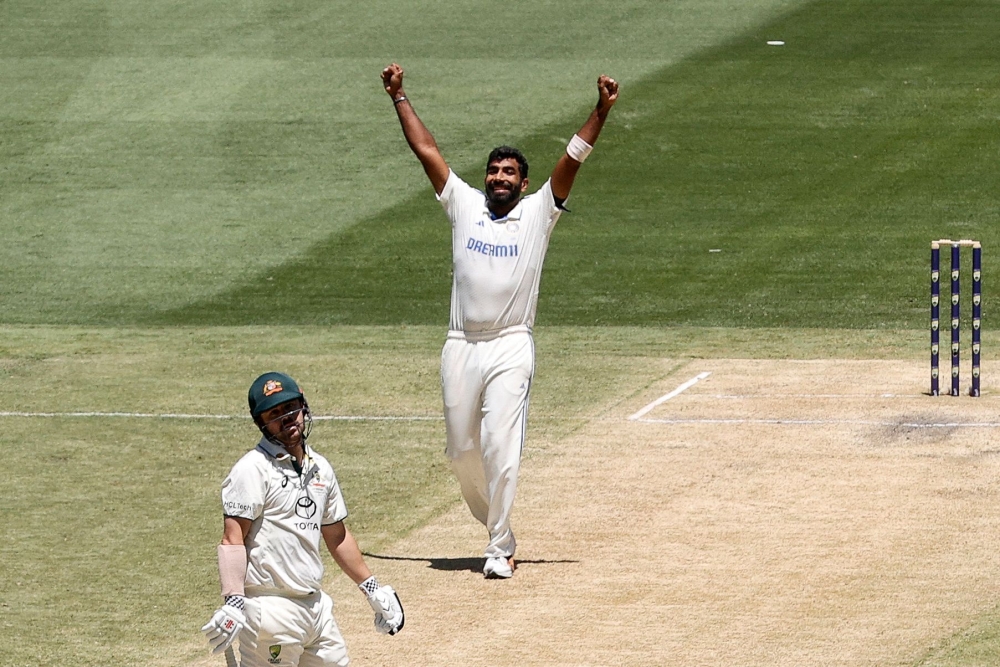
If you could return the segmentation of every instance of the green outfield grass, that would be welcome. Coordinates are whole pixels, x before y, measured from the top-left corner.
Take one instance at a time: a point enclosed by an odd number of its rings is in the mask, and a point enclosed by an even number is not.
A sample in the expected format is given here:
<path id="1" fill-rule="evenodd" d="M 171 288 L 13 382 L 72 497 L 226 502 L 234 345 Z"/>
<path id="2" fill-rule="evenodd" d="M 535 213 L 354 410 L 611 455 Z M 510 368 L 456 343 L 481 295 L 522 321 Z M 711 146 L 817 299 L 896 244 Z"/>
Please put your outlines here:
<path id="1" fill-rule="evenodd" d="M 1000 651 L 1000 604 L 980 618 L 978 622 L 951 637 L 945 639 L 914 663 L 914 667 L 941 667 L 972 666 L 985 666 L 994 664 Z"/>
<path id="2" fill-rule="evenodd" d="M 3 665 L 99 665 L 111 659 L 120 665 L 179 665 L 205 653 L 191 648 L 192 639 L 217 602 L 217 574 L 213 547 L 221 537 L 220 484 L 229 468 L 260 437 L 246 415 L 244 384 L 263 368 L 280 367 L 299 376 L 318 415 L 405 416 L 435 415 L 435 359 L 425 331 L 342 331 L 336 336 L 286 327 L 274 330 L 83 330 L 58 327 L 43 329 L 6 329 L 0 348 L 5 386 L 20 388 L 6 395 L 4 411 L 82 412 L 103 411 L 229 415 L 227 420 L 105 417 L 4 417 L 0 444 L 25 464 L 4 467 L 0 479 L 4 500 L 4 537 L 0 550 L 1 633 L 7 638 Z M 441 452 L 442 421 L 369 422 L 316 421 L 313 444 L 335 463 L 348 502 L 351 524 L 365 548 L 376 550 L 452 506 L 456 498 Z"/>
<path id="3" fill-rule="evenodd" d="M 0 472 L 5 538 L 0 549 L 0 623 L 5 665 L 176 665 L 204 651 L 182 654 L 217 600 L 218 482 L 255 435 L 243 414 L 246 385 L 259 372 L 277 367 L 299 377 L 321 415 L 437 416 L 440 410 L 437 365 L 449 299 L 449 230 L 421 169 L 406 147 L 377 72 L 392 59 L 407 67 L 407 91 L 455 170 L 475 184 L 492 145 L 512 142 L 527 150 L 538 186 L 591 106 L 598 72 L 621 79 L 622 97 L 553 237 L 539 301 L 538 380 L 533 396 L 533 434 L 556 437 L 613 397 L 628 397 L 651 379 L 641 360 L 661 357 L 920 358 L 926 346 L 928 240 L 975 237 L 985 242 L 986 349 L 996 349 L 989 327 L 992 253 L 1000 240 L 994 183 L 1000 100 L 995 38 L 1000 32 L 1000 5 L 991 1 L 619 0 L 483 3 L 379 0 L 363 3 L 269 0 L 191 2 L 8 0 L 0 3 L 0 371 L 6 387 L 0 411 L 231 414 L 227 420 L 0 417 L 0 446 L 17 457 Z M 361 544 L 374 551 L 460 501 L 443 459 L 443 423 L 318 422 L 315 434 L 339 471 Z M 913 647 L 921 665 L 975 666 L 1000 651 L 1000 623 L 993 614 L 936 647 Z"/>
<path id="4" fill-rule="evenodd" d="M 411 96 L 456 170 L 477 183 L 487 148 L 504 141 L 521 144 L 533 160 L 536 183 L 545 176 L 592 101 L 594 76 L 604 69 L 623 79 L 623 97 L 596 154 L 580 175 L 571 209 L 553 238 L 541 299 L 539 323 L 916 328 L 923 325 L 927 240 L 945 236 L 978 237 L 992 248 L 997 207 L 991 190 L 998 75 L 991 47 L 1000 20 L 993 2 L 859 2 L 755 3 L 734 35 L 735 8 L 718 1 L 710 24 L 703 10 L 657 3 L 589 3 L 567 30 L 544 31 L 558 16 L 558 4 L 514 3 L 538 23 L 510 43 L 511 66 L 470 54 L 468 44 L 492 35 L 487 16 L 471 2 L 434 13 L 384 2 L 410 30 L 391 40 L 381 34 L 379 11 L 348 13 L 312 3 L 276 8 L 255 2 L 240 21 L 206 7 L 186 15 L 186 3 L 151 16 L 137 4 L 116 3 L 66 16 L 67 41 L 36 46 L 25 36 L 60 4 L 7 3 L 0 104 L 4 246 L 0 253 L 0 281 L 6 322 L 241 324 L 272 322 L 266 303 L 294 298 L 298 307 L 282 319 L 306 323 L 441 323 L 448 307 L 448 229 L 422 173 L 403 142 L 376 75 L 390 58 L 405 62 Z M 613 29 L 600 57 L 594 53 L 587 26 L 611 14 Z M 780 8 L 787 13 L 761 27 L 749 20 Z M 148 21 L 177 32 L 156 40 Z"/>
<path id="5" fill-rule="evenodd" d="M 225 2 L 106 0 L 84 4 L 52 0 L 13 0 L 0 4 L 0 213 L 5 242 L 0 248 L 0 321 L 26 323 L 201 322 L 214 306 L 198 307 L 214 294 L 252 294 L 246 313 L 238 316 L 228 306 L 224 322 L 271 321 L 260 301 L 261 289 L 321 250 L 344 229 L 356 225 L 374 231 L 369 248 L 392 257 L 404 251 L 427 270 L 418 288 L 422 300 L 440 303 L 448 269 L 439 243 L 432 257 L 416 257 L 416 248 L 383 249 L 374 216 L 403 210 L 408 244 L 417 230 L 411 211 L 434 200 L 421 170 L 406 147 L 378 75 L 391 59 L 405 63 L 413 98 L 457 169 L 479 168 L 488 144 L 523 141 L 540 128 L 582 115 L 595 98 L 597 73 L 605 68 L 630 84 L 803 0 L 683 0 L 666 6 L 656 0 L 600 1 L 572 5 L 515 0 L 499 7 L 468 0 L 446 3 L 381 0 L 359 4 L 249 0 L 236 12 Z M 322 286 L 298 320 L 368 321 L 353 314 L 325 313 L 348 286 L 341 259 L 318 267 L 308 262 L 300 295 Z M 505 19 L 519 26 L 498 41 L 497 26 Z M 362 291 L 363 310 L 383 311 Z M 441 322 L 436 312 L 423 314 L 423 322 Z M 394 270 L 392 280 L 406 280 L 406 273 Z"/>
<path id="6" fill-rule="evenodd" d="M 539 323 L 584 324 L 918 328 L 925 326 L 928 240 L 947 237 L 976 238 L 995 246 L 997 205 L 991 187 L 999 131 L 994 117 L 999 102 L 996 58 L 984 58 L 1000 25 L 995 3 L 881 3 L 863 2 L 816 2 L 777 21 L 625 85 L 622 101 L 593 159 L 580 173 L 571 207 L 553 237 L 540 299 Z M 303 257 L 211 299 L 154 317 L 156 322 L 258 322 L 248 305 L 263 296 L 279 299 L 305 294 L 308 301 L 297 315 L 304 322 L 355 323 L 436 322 L 446 315 L 448 276 L 437 268 L 447 263 L 449 233 L 429 190 L 316 246 Z M 586 110 L 582 108 L 526 137 L 522 143 L 543 179 Z M 476 164 L 463 175 L 477 183 L 482 169 Z M 769 38 L 782 38 L 785 47 L 766 46 Z"/>

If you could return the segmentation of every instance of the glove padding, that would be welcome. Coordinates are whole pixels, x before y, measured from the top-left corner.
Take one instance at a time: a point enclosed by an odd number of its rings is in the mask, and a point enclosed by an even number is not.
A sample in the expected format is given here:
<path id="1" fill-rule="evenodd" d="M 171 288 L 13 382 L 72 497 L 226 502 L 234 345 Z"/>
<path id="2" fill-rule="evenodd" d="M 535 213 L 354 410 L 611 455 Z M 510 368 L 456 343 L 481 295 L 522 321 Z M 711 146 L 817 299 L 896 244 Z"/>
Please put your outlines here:
<path id="1" fill-rule="evenodd" d="M 211 619 L 201 630 L 206 636 L 213 654 L 219 654 L 232 645 L 246 623 L 244 612 L 229 604 L 225 604 L 216 611 Z"/>
<path id="2" fill-rule="evenodd" d="M 379 633 L 393 635 L 402 630 L 404 623 L 404 612 L 397 594 L 391 586 L 381 586 L 369 594 L 366 590 L 368 602 L 375 612 L 374 626 Z"/>

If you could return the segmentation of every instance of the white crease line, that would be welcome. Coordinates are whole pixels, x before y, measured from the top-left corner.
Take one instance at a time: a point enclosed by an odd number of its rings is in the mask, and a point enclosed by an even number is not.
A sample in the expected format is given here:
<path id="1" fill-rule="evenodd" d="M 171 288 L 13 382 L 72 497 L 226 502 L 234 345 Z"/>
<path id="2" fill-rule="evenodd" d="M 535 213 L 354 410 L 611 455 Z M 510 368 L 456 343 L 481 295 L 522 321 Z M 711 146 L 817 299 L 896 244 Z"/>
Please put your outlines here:
<path id="1" fill-rule="evenodd" d="M 441 421 L 444 417 L 426 416 L 412 416 L 408 417 L 394 416 L 317 416 L 312 418 L 316 421 Z"/>
<path id="2" fill-rule="evenodd" d="M 919 398 L 928 394 L 895 394 L 891 393 L 875 394 L 782 394 L 774 393 L 772 394 L 698 394 L 699 398 L 734 400 L 789 398 L 818 399 L 863 399 L 867 400 L 878 398 Z"/>
<path id="3" fill-rule="evenodd" d="M 0 417 L 45 418 L 145 418 L 168 419 L 213 419 L 217 420 L 238 419 L 246 419 L 250 415 L 222 415 L 200 414 L 166 413 L 161 414 L 130 412 L 30 412 L 0 411 Z M 343 416 L 314 416 L 313 421 L 440 421 L 443 417 L 415 416 L 410 417 L 398 416 L 379 416 L 345 415 Z"/>
<path id="4" fill-rule="evenodd" d="M 235 417 L 231 415 L 219 415 L 168 413 L 161 414 L 147 413 L 117 412 L 100 412 L 96 411 L 86 412 L 32 412 L 4 411 L 0 413 L 0 417 L 52 418 L 88 418 L 92 417 L 137 418 L 188 419 L 231 419 L 240 418 L 244 416 Z"/>
<path id="5" fill-rule="evenodd" d="M 628 418 L 629 420 L 634 421 L 638 420 L 656 407 L 685 391 L 698 382 L 705 379 L 711 375 L 711 372 L 703 372 L 680 385 L 672 391 L 646 406 Z"/>
<path id="6" fill-rule="evenodd" d="M 701 424 L 720 425 L 731 424 L 770 425 L 851 425 L 899 427 L 920 429 L 925 428 L 1000 428 L 1000 422 L 962 422 L 940 423 L 925 423 L 855 420 L 816 420 L 794 419 L 637 419 L 643 423 L 672 424 Z"/>

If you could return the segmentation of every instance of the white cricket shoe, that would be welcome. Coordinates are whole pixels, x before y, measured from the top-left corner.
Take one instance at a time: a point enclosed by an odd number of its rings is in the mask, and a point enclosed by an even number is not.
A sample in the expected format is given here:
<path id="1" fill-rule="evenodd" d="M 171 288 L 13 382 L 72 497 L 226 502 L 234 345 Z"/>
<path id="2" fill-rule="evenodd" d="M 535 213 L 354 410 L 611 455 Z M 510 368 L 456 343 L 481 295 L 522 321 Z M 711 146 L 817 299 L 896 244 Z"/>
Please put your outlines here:
<path id="1" fill-rule="evenodd" d="M 513 573 L 513 568 L 507 558 L 501 557 L 487 558 L 483 571 L 485 579 L 506 579 L 512 577 Z"/>

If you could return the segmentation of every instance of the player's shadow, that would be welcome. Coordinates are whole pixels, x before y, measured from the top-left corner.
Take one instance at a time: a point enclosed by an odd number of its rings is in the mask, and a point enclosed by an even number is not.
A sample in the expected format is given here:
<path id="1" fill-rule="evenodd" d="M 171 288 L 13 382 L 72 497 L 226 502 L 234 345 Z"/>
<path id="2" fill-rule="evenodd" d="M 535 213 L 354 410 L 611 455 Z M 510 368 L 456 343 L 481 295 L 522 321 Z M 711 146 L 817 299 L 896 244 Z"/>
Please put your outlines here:
<path id="1" fill-rule="evenodd" d="M 485 564 L 485 558 L 478 557 L 439 558 L 407 557 L 377 554 L 363 552 L 365 557 L 381 560 L 408 562 L 426 562 L 430 569 L 445 571 L 467 571 L 477 573 L 481 573 Z M 524 565 L 535 565 L 580 563 L 576 560 L 566 559 L 516 559 L 518 568 Z"/>

